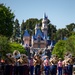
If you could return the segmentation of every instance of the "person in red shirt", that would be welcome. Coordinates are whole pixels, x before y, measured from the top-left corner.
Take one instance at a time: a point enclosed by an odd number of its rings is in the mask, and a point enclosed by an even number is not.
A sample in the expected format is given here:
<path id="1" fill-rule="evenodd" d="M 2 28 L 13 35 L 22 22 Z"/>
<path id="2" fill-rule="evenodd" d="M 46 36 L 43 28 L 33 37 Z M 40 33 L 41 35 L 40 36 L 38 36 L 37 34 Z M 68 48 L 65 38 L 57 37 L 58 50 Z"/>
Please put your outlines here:
<path id="1" fill-rule="evenodd" d="M 59 58 L 58 65 L 57 64 L 58 70 L 58 75 L 62 75 L 62 62 L 61 58 Z"/>
<path id="2" fill-rule="evenodd" d="M 43 65 L 44 64 L 45 75 L 49 75 L 50 69 L 50 65 L 49 58 L 50 57 L 46 56 L 46 60 L 45 58 Z"/>

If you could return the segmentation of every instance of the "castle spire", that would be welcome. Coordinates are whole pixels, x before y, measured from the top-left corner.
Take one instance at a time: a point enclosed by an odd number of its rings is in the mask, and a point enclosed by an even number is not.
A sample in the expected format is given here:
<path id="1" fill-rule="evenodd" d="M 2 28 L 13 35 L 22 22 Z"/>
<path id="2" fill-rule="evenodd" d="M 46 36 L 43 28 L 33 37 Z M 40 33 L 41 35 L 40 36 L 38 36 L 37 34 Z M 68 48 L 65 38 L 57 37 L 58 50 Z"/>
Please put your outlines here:
<path id="1" fill-rule="evenodd" d="M 48 19 L 46 15 L 46 13 L 44 13 L 42 23 L 42 28 L 41 26 L 42 31 L 47 38 L 47 32 L 48 28 L 47 23 L 48 25 Z"/>
<path id="2" fill-rule="evenodd" d="M 46 13 L 44 13 L 43 18 L 43 19 L 47 19 Z"/>
<path id="3" fill-rule="evenodd" d="M 39 28 L 40 30 L 39 24 L 36 24 L 35 27 L 35 35 L 37 31 Z"/>

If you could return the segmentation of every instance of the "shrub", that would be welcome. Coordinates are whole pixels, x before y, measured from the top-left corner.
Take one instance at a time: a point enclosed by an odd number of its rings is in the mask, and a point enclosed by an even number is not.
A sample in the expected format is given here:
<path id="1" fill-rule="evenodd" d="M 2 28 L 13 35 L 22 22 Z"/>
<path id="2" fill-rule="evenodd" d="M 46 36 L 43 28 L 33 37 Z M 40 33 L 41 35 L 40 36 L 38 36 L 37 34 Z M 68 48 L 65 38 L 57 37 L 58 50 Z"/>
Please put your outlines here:
<path id="1" fill-rule="evenodd" d="M 10 50 L 12 54 L 14 50 L 17 50 L 21 53 L 26 53 L 26 51 L 24 47 L 18 43 L 14 42 L 12 43 L 10 43 L 11 50 Z"/>
<path id="2" fill-rule="evenodd" d="M 0 36 L 0 55 L 4 58 L 6 54 L 6 53 L 10 52 L 10 47 L 9 43 L 8 38 L 4 36 Z"/>
<path id="3" fill-rule="evenodd" d="M 70 36 L 67 40 L 61 40 L 57 42 L 52 52 L 52 54 L 56 54 L 57 56 L 62 58 L 63 59 L 65 54 L 68 53 L 73 54 L 71 55 L 75 57 L 75 35 Z"/>
<path id="4" fill-rule="evenodd" d="M 62 40 L 59 40 L 58 43 L 57 42 L 52 52 L 52 54 L 54 54 L 58 56 L 58 57 L 63 59 L 64 58 L 64 54 L 66 49 L 65 47 L 66 41 Z"/>

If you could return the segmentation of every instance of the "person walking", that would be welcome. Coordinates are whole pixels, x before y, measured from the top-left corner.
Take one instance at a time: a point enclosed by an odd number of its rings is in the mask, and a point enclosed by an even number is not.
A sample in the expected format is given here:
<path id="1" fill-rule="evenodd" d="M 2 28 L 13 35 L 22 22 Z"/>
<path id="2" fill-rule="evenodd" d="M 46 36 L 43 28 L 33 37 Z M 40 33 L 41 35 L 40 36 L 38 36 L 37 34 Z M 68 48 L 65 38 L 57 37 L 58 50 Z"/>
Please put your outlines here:
<path id="1" fill-rule="evenodd" d="M 64 60 L 63 63 L 63 75 L 68 75 L 68 65 L 67 60 Z"/>
<path id="2" fill-rule="evenodd" d="M 39 55 L 35 55 L 34 57 L 34 61 L 35 71 L 35 75 L 41 75 L 41 66 L 42 62 Z"/>
<path id="3" fill-rule="evenodd" d="M 50 65 L 49 58 L 50 57 L 46 56 L 46 60 L 45 58 L 43 65 L 44 64 L 45 75 L 49 75 L 50 71 Z"/>
<path id="4" fill-rule="evenodd" d="M 31 56 L 29 63 L 30 75 L 33 75 L 34 69 L 34 61 L 32 57 Z"/>
<path id="5" fill-rule="evenodd" d="M 68 58 L 68 75 L 72 75 L 73 71 L 73 65 L 72 58 Z"/>
<path id="6" fill-rule="evenodd" d="M 53 60 L 52 58 L 51 63 L 50 69 L 51 75 L 56 75 L 57 73 L 57 66 L 54 59 Z"/>
<path id="7" fill-rule="evenodd" d="M 60 57 L 57 65 L 58 71 L 58 75 L 62 75 L 62 61 Z"/>

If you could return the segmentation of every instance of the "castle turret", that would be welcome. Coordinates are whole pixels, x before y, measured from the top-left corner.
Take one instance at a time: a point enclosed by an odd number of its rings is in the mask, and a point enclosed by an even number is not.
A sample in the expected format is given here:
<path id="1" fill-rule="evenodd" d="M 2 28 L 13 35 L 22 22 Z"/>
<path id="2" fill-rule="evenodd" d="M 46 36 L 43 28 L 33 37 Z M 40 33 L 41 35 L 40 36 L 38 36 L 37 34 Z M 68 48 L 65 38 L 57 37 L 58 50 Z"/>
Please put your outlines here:
<path id="1" fill-rule="evenodd" d="M 47 25 L 48 23 L 48 19 L 45 13 L 44 14 L 42 22 L 42 25 L 41 29 L 45 36 L 47 37 L 47 33 L 48 29 Z"/>
<path id="2" fill-rule="evenodd" d="M 29 35 L 28 30 L 25 30 L 23 37 L 24 45 L 25 47 L 29 47 L 30 43 L 30 33 Z"/>
<path id="3" fill-rule="evenodd" d="M 36 24 L 35 27 L 35 35 L 37 31 L 39 28 L 40 30 L 39 24 Z"/>

